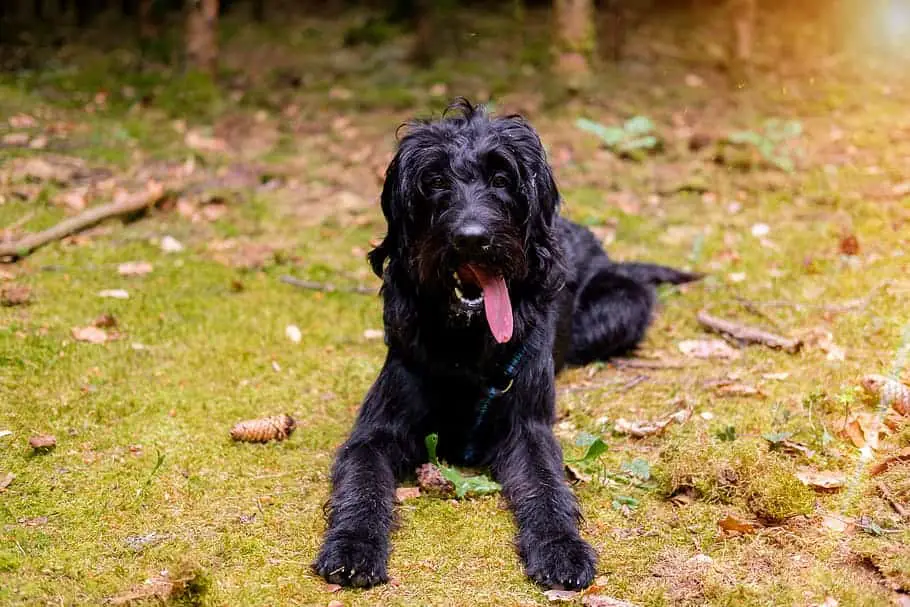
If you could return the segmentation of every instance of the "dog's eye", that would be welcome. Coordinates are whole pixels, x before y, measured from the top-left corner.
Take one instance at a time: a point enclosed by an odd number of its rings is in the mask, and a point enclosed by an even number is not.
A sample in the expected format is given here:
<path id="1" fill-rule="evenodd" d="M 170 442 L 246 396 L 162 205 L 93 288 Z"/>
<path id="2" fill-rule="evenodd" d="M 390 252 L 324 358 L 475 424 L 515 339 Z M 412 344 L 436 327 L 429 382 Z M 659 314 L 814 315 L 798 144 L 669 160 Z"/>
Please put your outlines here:
<path id="1" fill-rule="evenodd" d="M 444 177 L 440 175 L 431 175 L 425 182 L 427 187 L 432 190 L 440 190 L 445 189 L 446 185 L 446 181 Z"/>
<path id="2" fill-rule="evenodd" d="M 490 183 L 492 187 L 501 189 L 509 187 L 509 179 L 507 175 L 503 173 L 496 173 L 492 178 Z"/>

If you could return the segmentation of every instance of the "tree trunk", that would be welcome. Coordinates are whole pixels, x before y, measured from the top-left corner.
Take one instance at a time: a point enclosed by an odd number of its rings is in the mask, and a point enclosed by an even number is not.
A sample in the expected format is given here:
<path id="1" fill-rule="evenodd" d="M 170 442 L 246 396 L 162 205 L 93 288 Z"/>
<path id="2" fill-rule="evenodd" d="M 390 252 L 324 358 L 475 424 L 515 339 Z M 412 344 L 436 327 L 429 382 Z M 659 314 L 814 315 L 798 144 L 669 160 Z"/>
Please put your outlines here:
<path id="1" fill-rule="evenodd" d="M 153 0 L 138 0 L 137 12 L 138 14 L 138 23 L 140 42 L 144 44 L 153 39 L 156 33 L 155 29 L 155 25 L 152 18 L 152 8 Z"/>
<path id="2" fill-rule="evenodd" d="M 625 45 L 627 28 L 626 15 L 622 4 L 623 0 L 606 0 L 603 4 L 599 21 L 601 25 L 598 34 L 601 53 L 604 58 L 616 62 L 621 61 Z"/>
<path id="3" fill-rule="evenodd" d="M 419 65 L 427 66 L 432 63 L 434 56 L 436 27 L 434 23 L 433 0 L 416 0 L 415 5 L 415 38 L 412 50 L 412 60 Z"/>
<path id="4" fill-rule="evenodd" d="M 735 63 L 744 68 L 751 61 L 752 56 L 756 11 L 756 0 L 730 0 L 730 8 L 732 13 L 733 29 L 734 36 L 732 57 Z"/>
<path id="5" fill-rule="evenodd" d="M 214 76 L 217 68 L 218 43 L 217 39 L 219 0 L 188 0 L 187 5 L 186 40 L 186 58 L 188 67 Z"/>
<path id="6" fill-rule="evenodd" d="M 571 90 L 576 90 L 586 86 L 590 78 L 590 63 L 595 47 L 595 33 L 592 0 L 554 0 L 554 15 L 555 19 L 554 48 L 555 57 L 554 70 L 565 86 Z"/>

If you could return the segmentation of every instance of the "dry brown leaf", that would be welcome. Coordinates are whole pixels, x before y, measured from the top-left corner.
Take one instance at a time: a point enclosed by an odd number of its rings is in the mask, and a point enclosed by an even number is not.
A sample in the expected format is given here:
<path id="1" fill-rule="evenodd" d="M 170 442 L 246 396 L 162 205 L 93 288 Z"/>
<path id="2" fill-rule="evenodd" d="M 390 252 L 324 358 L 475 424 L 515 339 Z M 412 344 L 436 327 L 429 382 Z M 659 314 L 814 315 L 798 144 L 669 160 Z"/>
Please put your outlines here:
<path id="1" fill-rule="evenodd" d="M 223 140 L 215 137 L 208 136 L 195 129 L 187 132 L 184 139 L 185 145 L 194 150 L 201 152 L 218 153 L 226 151 L 227 147 L 227 143 Z"/>
<path id="2" fill-rule="evenodd" d="M 100 328 L 93 326 L 87 327 L 77 327 L 72 329 L 72 336 L 78 341 L 96 344 L 104 344 L 108 339 L 108 335 L 106 331 Z"/>
<path id="3" fill-rule="evenodd" d="M 10 472 L 5 475 L 0 475 L 0 493 L 4 492 L 9 486 L 15 478 L 15 474 Z"/>
<path id="4" fill-rule="evenodd" d="M 857 237 L 852 234 L 846 234 L 841 239 L 839 245 L 839 254 L 850 256 L 855 256 L 859 254 L 860 250 L 860 246 Z"/>
<path id="5" fill-rule="evenodd" d="M 901 415 L 910 416 L 910 388 L 899 381 L 886 376 L 875 374 L 870 374 L 863 377 L 861 381 L 862 386 L 871 394 L 883 400 L 885 405 L 890 406 Z"/>
<path id="6" fill-rule="evenodd" d="M 582 604 L 586 607 L 637 607 L 636 604 L 604 595 L 594 594 L 585 594 L 582 599 Z"/>
<path id="7" fill-rule="evenodd" d="M 31 300 L 31 289 L 25 285 L 10 284 L 0 288 L 0 305 L 7 306 L 15 306 L 28 304 Z"/>
<path id="8" fill-rule="evenodd" d="M 763 397 L 767 396 L 759 388 L 750 385 L 738 383 L 730 383 L 716 386 L 715 390 L 722 395 L 731 396 L 741 396 L 752 397 L 750 396 Z"/>
<path id="9" fill-rule="evenodd" d="M 139 261 L 137 262 L 126 262 L 118 265 L 118 273 L 123 276 L 138 276 L 145 275 L 153 271 L 153 267 L 151 263 L 143 261 Z"/>
<path id="10" fill-rule="evenodd" d="M 338 600 L 333 600 L 328 603 L 326 607 L 345 607 L 343 602 L 342 602 Z"/>
<path id="11" fill-rule="evenodd" d="M 878 449 L 880 435 L 887 432 L 878 415 L 870 412 L 859 412 L 850 415 L 838 431 L 838 434 L 843 438 L 850 441 L 855 447 L 862 448 L 867 446 L 873 449 Z"/>
<path id="12" fill-rule="evenodd" d="M 158 604 L 168 604 L 182 596 L 192 592 L 194 584 L 199 576 L 198 572 L 191 572 L 171 577 L 167 571 L 163 571 L 159 574 L 148 579 L 142 584 L 134 586 L 129 590 L 109 598 L 104 603 L 110 605 L 146 604 L 153 600 Z"/>
<path id="13" fill-rule="evenodd" d="M 715 358 L 729 360 L 737 359 L 742 355 L 739 351 L 733 348 L 723 340 L 717 339 L 708 339 L 706 340 L 686 340 L 679 343 L 677 348 L 685 355 L 690 357 L 704 359 Z"/>
<path id="14" fill-rule="evenodd" d="M 30 137 L 27 133 L 10 133 L 3 136 L 1 141 L 4 145 L 13 146 L 25 146 L 29 143 Z"/>
<path id="15" fill-rule="evenodd" d="M 371 340 L 375 340 L 384 338 L 384 331 L 380 329 L 365 329 L 363 335 L 364 339 Z"/>
<path id="16" fill-rule="evenodd" d="M 48 516 L 37 516 L 39 517 L 23 518 L 16 521 L 23 526 L 28 527 L 39 527 L 44 525 L 48 523 Z"/>
<path id="17" fill-rule="evenodd" d="M 399 502 L 403 502 L 410 499 L 415 499 L 420 497 L 420 487 L 400 487 L 396 489 L 396 498 Z"/>
<path id="18" fill-rule="evenodd" d="M 804 484 L 814 489 L 824 491 L 835 491 L 843 487 L 846 481 L 846 477 L 843 473 L 834 471 L 819 471 L 805 467 L 801 467 L 796 473 L 796 477 Z"/>
<path id="19" fill-rule="evenodd" d="M 845 350 L 834 342 L 833 334 L 825 329 L 817 327 L 799 331 L 797 337 L 807 346 L 816 347 L 826 353 L 826 359 L 830 361 L 842 361 L 846 359 Z"/>
<path id="20" fill-rule="evenodd" d="M 669 424 L 674 422 L 682 424 L 689 420 L 693 411 L 693 405 L 684 399 L 678 404 L 682 405 L 674 412 L 654 421 L 629 421 L 623 418 L 618 419 L 614 426 L 614 431 L 620 434 L 626 434 L 636 438 L 640 438 L 661 433 Z"/>
<path id="21" fill-rule="evenodd" d="M 766 373 L 762 375 L 763 380 L 764 379 L 776 381 L 782 381 L 788 379 L 791 373 L 785 372 L 781 372 L 779 373 Z"/>
<path id="22" fill-rule="evenodd" d="M 87 188 L 80 188 L 72 190 L 66 191 L 59 194 L 54 199 L 55 203 L 74 211 L 81 211 L 85 209 L 87 205 Z"/>
<path id="23" fill-rule="evenodd" d="M 56 438 L 52 435 L 37 435 L 29 438 L 29 444 L 34 451 L 50 451 L 56 447 Z"/>
<path id="24" fill-rule="evenodd" d="M 326 584 L 324 587 L 325 592 L 334 593 L 338 592 L 342 590 L 342 586 L 338 584 Z"/>
<path id="25" fill-rule="evenodd" d="M 10 117 L 8 120 L 10 127 L 17 129 L 33 128 L 37 126 L 37 121 L 29 115 L 20 113 Z"/>
<path id="26" fill-rule="evenodd" d="M 786 453 L 797 453 L 811 460 L 815 455 L 815 451 L 811 449 L 807 446 L 801 443 L 787 439 L 775 444 L 775 448 Z"/>
<path id="27" fill-rule="evenodd" d="M 847 533 L 852 531 L 854 523 L 851 519 L 845 519 L 844 517 L 828 514 L 823 514 L 821 520 L 821 526 L 828 530 L 840 533 Z"/>
<path id="28" fill-rule="evenodd" d="M 290 415 L 284 414 L 270 417 L 243 421 L 236 424 L 230 431 L 231 438 L 236 441 L 265 443 L 272 440 L 281 441 L 287 439 L 296 428 L 296 421 Z"/>
<path id="29" fill-rule="evenodd" d="M 745 534 L 754 533 L 763 526 L 760 523 L 739 518 L 729 513 L 726 517 L 718 521 L 718 525 L 724 532 L 735 532 Z"/>
<path id="30" fill-rule="evenodd" d="M 910 462 L 910 447 L 905 447 L 896 453 L 876 463 L 869 468 L 870 475 L 875 476 L 884 472 L 893 465 L 904 462 Z"/>
<path id="31" fill-rule="evenodd" d="M 543 594 L 549 602 L 570 602 L 575 600 L 575 599 L 580 593 L 576 591 L 553 589 L 545 591 Z"/>

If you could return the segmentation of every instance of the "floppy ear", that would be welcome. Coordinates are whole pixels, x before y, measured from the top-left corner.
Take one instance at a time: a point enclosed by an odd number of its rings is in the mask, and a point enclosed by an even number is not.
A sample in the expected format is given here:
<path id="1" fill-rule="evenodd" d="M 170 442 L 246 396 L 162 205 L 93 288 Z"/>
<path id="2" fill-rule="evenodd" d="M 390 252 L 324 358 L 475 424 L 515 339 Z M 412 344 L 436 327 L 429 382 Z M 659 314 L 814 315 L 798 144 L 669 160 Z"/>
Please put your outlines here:
<path id="1" fill-rule="evenodd" d="M 382 279 L 385 261 L 397 253 L 400 246 L 400 227 L 399 209 L 403 202 L 401 198 L 400 175 L 400 161 L 401 151 L 399 150 L 394 157 L 386 171 L 385 179 L 381 195 L 381 206 L 387 225 L 387 233 L 382 242 L 369 252 L 368 259 L 373 271 L 378 277 Z"/>

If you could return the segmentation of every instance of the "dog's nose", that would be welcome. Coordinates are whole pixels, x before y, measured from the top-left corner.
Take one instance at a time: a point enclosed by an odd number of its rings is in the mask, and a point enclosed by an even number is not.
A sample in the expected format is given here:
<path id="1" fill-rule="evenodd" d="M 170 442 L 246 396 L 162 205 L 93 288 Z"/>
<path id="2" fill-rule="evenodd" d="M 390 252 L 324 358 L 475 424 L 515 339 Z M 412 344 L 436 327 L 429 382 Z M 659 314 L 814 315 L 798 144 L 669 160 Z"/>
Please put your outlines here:
<path id="1" fill-rule="evenodd" d="M 457 250 L 464 253 L 475 253 L 479 252 L 485 247 L 490 244 L 490 235 L 487 229 L 481 224 L 477 222 L 470 222 L 464 224 L 455 231 L 454 236 L 454 244 Z"/>

